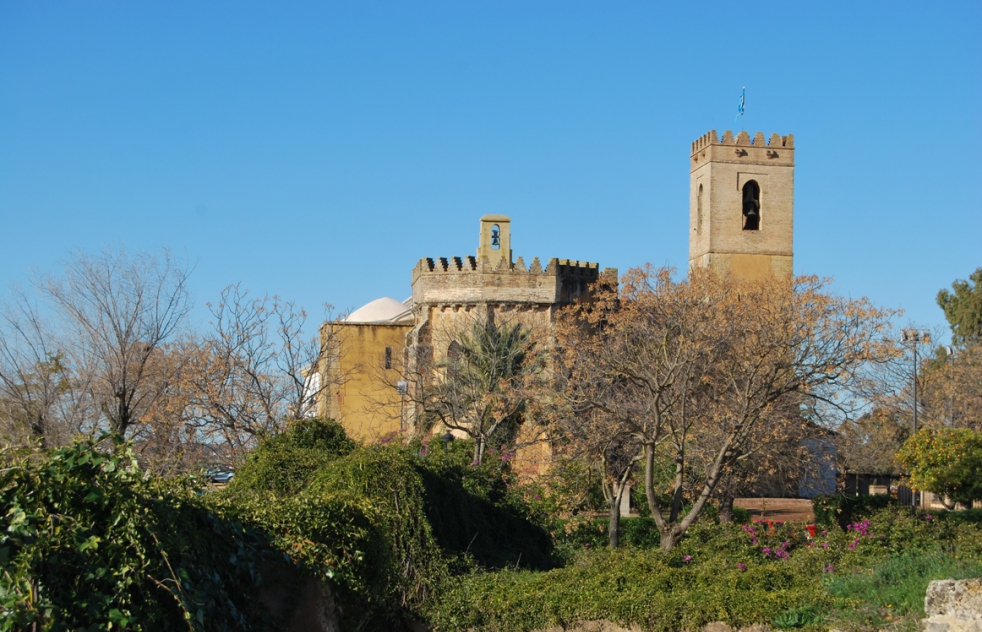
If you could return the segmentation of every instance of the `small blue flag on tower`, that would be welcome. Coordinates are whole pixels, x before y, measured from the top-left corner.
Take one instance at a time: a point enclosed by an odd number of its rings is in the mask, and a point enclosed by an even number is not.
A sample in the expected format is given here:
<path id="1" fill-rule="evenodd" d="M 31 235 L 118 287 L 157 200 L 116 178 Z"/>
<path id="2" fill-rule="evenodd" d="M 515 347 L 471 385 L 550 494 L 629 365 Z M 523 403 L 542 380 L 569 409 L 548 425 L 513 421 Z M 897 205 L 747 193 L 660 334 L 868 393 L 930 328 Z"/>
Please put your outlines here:
<path id="1" fill-rule="evenodd" d="M 744 115 L 745 109 L 745 87 L 743 87 L 738 107 L 738 111 L 736 116 L 734 120 L 734 126 L 738 118 Z"/>

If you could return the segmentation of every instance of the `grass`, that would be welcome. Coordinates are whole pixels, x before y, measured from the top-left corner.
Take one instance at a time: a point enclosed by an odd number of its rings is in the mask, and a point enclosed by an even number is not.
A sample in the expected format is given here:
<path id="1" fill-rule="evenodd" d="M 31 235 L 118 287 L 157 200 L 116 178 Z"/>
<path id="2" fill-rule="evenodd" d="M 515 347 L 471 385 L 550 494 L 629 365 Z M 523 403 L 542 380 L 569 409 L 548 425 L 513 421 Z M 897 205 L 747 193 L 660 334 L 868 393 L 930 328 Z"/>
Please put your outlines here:
<path id="1" fill-rule="evenodd" d="M 915 630 L 919 619 L 924 617 L 924 601 L 926 588 L 931 581 L 939 579 L 957 579 L 982 576 L 982 561 L 975 559 L 955 559 L 942 550 L 918 552 L 886 557 L 878 564 L 852 572 L 830 576 L 823 582 L 827 592 L 841 604 L 840 608 L 829 615 L 836 627 L 861 630 L 877 630 L 888 627 L 898 630 Z"/>

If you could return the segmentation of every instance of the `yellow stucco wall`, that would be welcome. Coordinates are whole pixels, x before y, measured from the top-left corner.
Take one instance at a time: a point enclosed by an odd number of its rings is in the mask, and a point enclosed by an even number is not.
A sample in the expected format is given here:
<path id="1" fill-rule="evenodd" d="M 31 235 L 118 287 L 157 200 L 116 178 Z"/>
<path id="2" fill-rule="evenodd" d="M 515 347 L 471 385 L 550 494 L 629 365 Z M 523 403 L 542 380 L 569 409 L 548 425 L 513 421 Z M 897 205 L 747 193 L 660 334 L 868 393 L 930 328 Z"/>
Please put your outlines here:
<path id="1" fill-rule="evenodd" d="M 326 323 L 321 330 L 322 341 L 329 350 L 322 361 L 322 375 L 328 376 L 328 383 L 320 395 L 317 414 L 339 421 L 352 439 L 364 442 L 372 442 L 400 428 L 401 412 L 401 398 L 396 389 L 403 361 L 406 335 L 412 328 L 412 323 L 399 324 L 389 323 Z M 391 350 L 390 368 L 385 368 L 386 348 Z"/>

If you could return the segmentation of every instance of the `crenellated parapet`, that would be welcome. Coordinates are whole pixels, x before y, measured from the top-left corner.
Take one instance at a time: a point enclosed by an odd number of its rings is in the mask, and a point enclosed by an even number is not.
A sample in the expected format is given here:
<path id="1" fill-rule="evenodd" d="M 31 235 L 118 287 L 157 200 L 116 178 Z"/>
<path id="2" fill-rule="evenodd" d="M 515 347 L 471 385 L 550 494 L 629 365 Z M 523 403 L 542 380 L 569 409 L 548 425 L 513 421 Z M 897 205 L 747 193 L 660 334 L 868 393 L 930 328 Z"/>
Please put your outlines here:
<path id="1" fill-rule="evenodd" d="M 425 258 L 419 261 L 412 272 L 413 305 L 456 303 L 511 303 L 560 304 L 567 303 L 586 293 L 590 285 L 603 277 L 616 281 L 617 271 L 611 268 L 601 272 L 598 263 L 556 258 L 549 259 L 544 268 L 539 258 L 534 258 L 528 267 L 521 256 L 513 263 L 503 258 L 493 263 L 484 257 L 457 257 Z"/>
<path id="2" fill-rule="evenodd" d="M 709 161 L 721 162 L 750 163 L 761 162 L 769 164 L 794 166 L 794 138 L 792 134 L 785 135 L 773 134 L 768 138 L 761 132 L 756 132 L 752 138 L 746 131 L 741 131 L 735 137 L 732 131 L 726 130 L 720 140 L 715 129 L 702 136 L 692 143 L 691 158 L 691 169 L 695 169 L 702 164 Z"/>
<path id="3" fill-rule="evenodd" d="M 488 259 L 471 256 L 457 257 L 424 258 L 419 261 L 413 272 L 413 278 L 423 274 L 489 273 L 512 274 L 521 275 L 528 274 L 569 275 L 567 276 L 599 278 L 599 263 L 574 260 L 551 258 L 544 270 L 538 257 L 534 258 L 530 266 L 526 266 L 521 256 L 513 264 L 502 258 L 496 264 L 492 264 Z"/>

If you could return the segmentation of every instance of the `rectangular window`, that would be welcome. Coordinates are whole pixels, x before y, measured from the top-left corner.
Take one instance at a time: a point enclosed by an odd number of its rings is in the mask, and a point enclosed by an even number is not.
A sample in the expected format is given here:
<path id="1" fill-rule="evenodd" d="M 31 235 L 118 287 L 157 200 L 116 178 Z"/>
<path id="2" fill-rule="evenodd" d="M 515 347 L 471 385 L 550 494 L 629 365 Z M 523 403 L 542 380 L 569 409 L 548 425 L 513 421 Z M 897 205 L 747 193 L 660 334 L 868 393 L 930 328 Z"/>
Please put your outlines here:
<path id="1" fill-rule="evenodd" d="M 392 369 L 392 347 L 385 347 L 384 363 L 385 369 Z"/>

